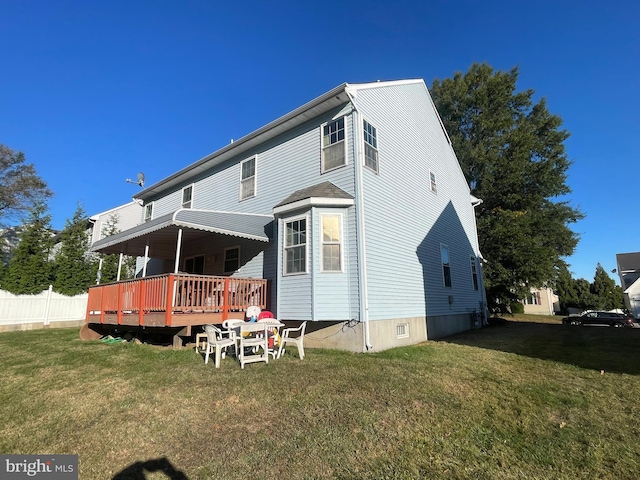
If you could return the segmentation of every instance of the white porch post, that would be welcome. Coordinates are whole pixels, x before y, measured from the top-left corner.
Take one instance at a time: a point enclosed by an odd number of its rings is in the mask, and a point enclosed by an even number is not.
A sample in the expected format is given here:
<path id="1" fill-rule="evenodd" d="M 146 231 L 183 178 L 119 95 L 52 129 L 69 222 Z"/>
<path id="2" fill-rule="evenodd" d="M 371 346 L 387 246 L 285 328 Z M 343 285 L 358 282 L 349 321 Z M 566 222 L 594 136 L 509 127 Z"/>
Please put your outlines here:
<path id="1" fill-rule="evenodd" d="M 181 247 L 182 237 L 182 229 L 179 229 L 178 232 L 177 244 L 176 249 L 175 260 L 174 269 L 174 273 L 177 274 L 179 270 L 180 258 Z"/>
<path id="2" fill-rule="evenodd" d="M 117 281 L 120 281 L 121 275 L 121 270 L 123 259 L 123 253 L 120 253 L 119 258 L 117 274 Z"/>
<path id="3" fill-rule="evenodd" d="M 145 252 L 143 268 L 142 276 L 143 278 L 146 277 L 146 273 L 148 258 L 149 249 L 149 245 L 147 243 L 145 247 Z"/>

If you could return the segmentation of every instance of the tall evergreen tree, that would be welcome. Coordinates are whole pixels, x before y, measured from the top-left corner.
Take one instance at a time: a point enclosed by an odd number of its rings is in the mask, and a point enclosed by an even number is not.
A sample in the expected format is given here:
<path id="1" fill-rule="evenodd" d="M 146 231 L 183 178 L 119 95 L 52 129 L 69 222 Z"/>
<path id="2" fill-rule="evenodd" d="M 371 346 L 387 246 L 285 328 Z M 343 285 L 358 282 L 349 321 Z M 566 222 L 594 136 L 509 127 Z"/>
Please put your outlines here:
<path id="1" fill-rule="evenodd" d="M 556 270 L 563 262 L 562 258 L 572 254 L 579 238 L 568 226 L 583 217 L 581 212 L 557 198 L 571 193 L 565 179 L 570 163 L 565 152 L 564 142 L 570 134 L 561 128 L 561 117 L 549 113 L 544 98 L 533 104 L 533 89 L 516 93 L 517 67 L 508 72 L 495 71 L 487 64 L 473 64 L 467 73 L 455 73 L 453 78 L 433 81 L 431 93 L 470 186 L 472 194 L 484 201 L 476 210 L 480 249 L 487 262 L 484 267 L 488 300 L 505 305 L 528 294 L 530 287 L 540 287 L 555 278 Z"/>
<path id="2" fill-rule="evenodd" d="M 65 228 L 61 235 L 61 246 L 55 260 L 55 277 L 54 288 L 57 292 L 67 295 L 76 295 L 87 291 L 89 286 L 95 282 L 97 267 L 96 262 L 89 253 L 90 240 L 87 231 L 87 217 L 83 207 L 79 204 L 71 219 L 66 221 Z"/>
<path id="3" fill-rule="evenodd" d="M 598 300 L 597 309 L 609 310 L 620 309 L 624 308 L 623 291 L 608 274 L 601 265 L 602 264 L 598 263 L 596 269 L 593 282 L 590 287 L 590 291 Z"/>
<path id="4" fill-rule="evenodd" d="M 38 201 L 32 209 L 24 227 L 19 234 L 19 242 L 11 258 L 3 279 L 2 288 L 16 294 L 35 294 L 47 289 L 52 281 L 52 264 L 50 257 L 53 246 L 53 232 L 51 226 L 51 216 L 46 213 L 47 209 L 45 204 Z"/>

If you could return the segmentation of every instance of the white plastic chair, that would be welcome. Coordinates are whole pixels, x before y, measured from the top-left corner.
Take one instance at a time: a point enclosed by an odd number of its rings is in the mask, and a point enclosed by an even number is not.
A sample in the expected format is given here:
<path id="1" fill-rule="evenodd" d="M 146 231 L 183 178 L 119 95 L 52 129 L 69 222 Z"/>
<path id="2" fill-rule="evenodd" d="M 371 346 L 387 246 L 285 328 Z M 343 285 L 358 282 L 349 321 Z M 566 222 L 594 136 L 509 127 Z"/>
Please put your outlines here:
<path id="1" fill-rule="evenodd" d="M 237 357 L 237 345 L 235 335 L 229 335 L 226 339 L 223 335 L 227 332 L 223 332 L 218 328 L 213 325 L 209 324 L 204 326 L 204 329 L 207 336 L 207 344 L 205 354 L 205 364 L 207 364 L 209 359 L 209 355 L 215 352 L 215 367 L 219 368 L 223 350 L 226 350 L 229 346 L 233 346 L 235 353 Z"/>
<path id="2" fill-rule="evenodd" d="M 304 335 L 306 327 L 307 322 L 305 320 L 299 327 L 295 328 L 287 328 L 282 331 L 280 338 L 280 344 L 276 358 L 280 358 L 285 350 L 285 344 L 289 343 L 297 346 L 298 352 L 300 359 L 304 359 L 304 348 L 303 344 L 304 340 Z M 291 334 L 297 335 L 292 337 Z"/>

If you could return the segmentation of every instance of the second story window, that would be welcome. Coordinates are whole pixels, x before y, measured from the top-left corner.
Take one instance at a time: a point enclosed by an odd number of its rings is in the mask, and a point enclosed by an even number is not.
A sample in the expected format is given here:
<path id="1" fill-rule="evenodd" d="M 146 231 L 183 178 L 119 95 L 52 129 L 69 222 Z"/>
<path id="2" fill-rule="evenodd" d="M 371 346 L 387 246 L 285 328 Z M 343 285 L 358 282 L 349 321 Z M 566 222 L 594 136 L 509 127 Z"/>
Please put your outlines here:
<path id="1" fill-rule="evenodd" d="M 377 173 L 378 171 L 378 157 L 377 134 L 377 129 L 365 120 L 363 120 L 364 153 L 364 165 Z"/>
<path id="2" fill-rule="evenodd" d="M 435 172 L 429 170 L 430 184 L 430 188 L 432 192 L 437 193 L 437 189 L 436 176 Z"/>
<path id="3" fill-rule="evenodd" d="M 185 187 L 182 191 L 182 208 L 184 208 L 188 209 L 192 208 L 192 194 L 193 188 L 194 187 L 190 186 L 189 187 Z"/>
<path id="4" fill-rule="evenodd" d="M 254 197 L 256 193 L 256 157 L 254 156 L 241 162 L 240 169 L 241 169 L 240 192 L 240 198 L 241 200 Z"/>
<path id="5" fill-rule="evenodd" d="M 337 168 L 346 164 L 345 129 L 345 121 L 343 117 L 323 125 L 322 130 L 322 164 L 321 168 L 322 172 L 328 171 Z"/>
<path id="6" fill-rule="evenodd" d="M 153 203 L 150 203 L 145 206 L 144 215 L 144 222 L 147 222 L 151 220 L 153 215 Z"/>

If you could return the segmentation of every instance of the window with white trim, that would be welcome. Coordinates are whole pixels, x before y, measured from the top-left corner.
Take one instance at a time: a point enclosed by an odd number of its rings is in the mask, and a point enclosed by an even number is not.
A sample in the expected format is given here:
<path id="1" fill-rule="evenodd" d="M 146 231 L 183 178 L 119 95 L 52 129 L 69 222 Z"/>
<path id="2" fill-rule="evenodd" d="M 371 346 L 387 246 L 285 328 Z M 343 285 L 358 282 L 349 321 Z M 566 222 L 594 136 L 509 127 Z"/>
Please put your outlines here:
<path id="1" fill-rule="evenodd" d="M 341 117 L 322 126 L 322 160 L 321 171 L 324 172 L 337 168 L 346 164 L 346 152 L 345 129 L 345 118 Z"/>
<path id="2" fill-rule="evenodd" d="M 363 120 L 364 157 L 364 165 L 378 174 L 378 157 L 377 134 L 377 129 L 365 120 Z"/>
<path id="3" fill-rule="evenodd" d="M 430 184 L 430 188 L 432 192 L 437 193 L 437 188 L 436 175 L 434 171 L 429 170 Z"/>
<path id="4" fill-rule="evenodd" d="M 440 248 L 441 250 L 441 258 L 443 277 L 443 282 L 445 287 L 452 287 L 451 270 L 450 265 L 449 250 L 448 246 L 441 244 Z"/>
<path id="5" fill-rule="evenodd" d="M 185 187 L 182 191 L 182 208 L 189 209 L 193 208 L 192 207 L 192 198 L 193 186 L 187 186 L 189 187 Z"/>
<path id="6" fill-rule="evenodd" d="M 145 205 L 144 216 L 144 222 L 147 222 L 151 220 L 153 215 L 153 203 L 148 203 L 150 204 Z"/>
<path id="7" fill-rule="evenodd" d="M 533 291 L 529 296 L 525 298 L 524 304 L 527 305 L 542 305 L 541 296 L 540 292 L 538 291 Z"/>
<path id="8" fill-rule="evenodd" d="M 321 260 L 322 272 L 342 272 L 342 215 L 321 215 Z"/>
<path id="9" fill-rule="evenodd" d="M 224 273 L 234 273 L 239 269 L 240 265 L 240 246 L 235 246 L 226 248 L 225 247 L 224 254 Z"/>
<path id="10" fill-rule="evenodd" d="M 475 257 L 471 255 L 470 259 L 471 263 L 471 270 L 473 286 L 474 290 L 479 290 L 479 285 L 477 267 L 477 262 Z"/>
<path id="11" fill-rule="evenodd" d="M 241 172 L 240 187 L 240 198 L 241 200 L 254 197 L 256 193 L 256 158 L 255 156 L 241 162 L 240 167 Z"/>
<path id="12" fill-rule="evenodd" d="M 200 274 L 200 275 L 204 274 L 204 262 L 205 258 L 204 255 L 199 255 L 193 257 L 185 258 L 184 265 L 184 272 L 192 274 Z"/>
<path id="13" fill-rule="evenodd" d="M 403 338 L 408 338 L 409 336 L 409 324 L 407 323 L 396 324 L 396 338 L 400 339 Z"/>
<path id="14" fill-rule="evenodd" d="M 307 245 L 306 218 L 299 218 L 285 222 L 284 261 L 284 275 L 306 273 L 307 265 Z"/>

